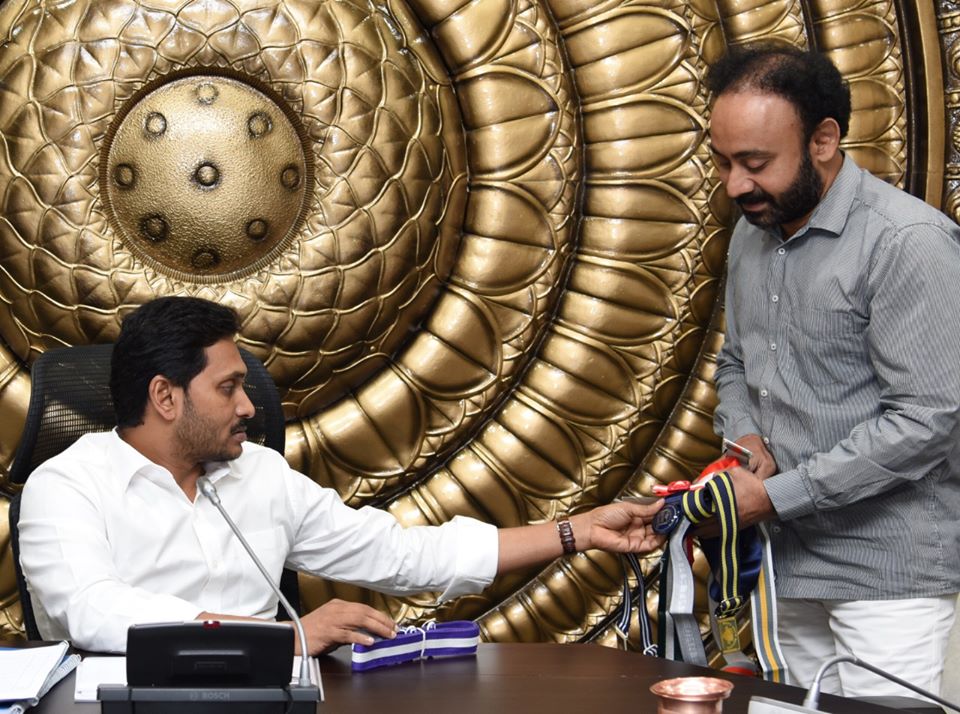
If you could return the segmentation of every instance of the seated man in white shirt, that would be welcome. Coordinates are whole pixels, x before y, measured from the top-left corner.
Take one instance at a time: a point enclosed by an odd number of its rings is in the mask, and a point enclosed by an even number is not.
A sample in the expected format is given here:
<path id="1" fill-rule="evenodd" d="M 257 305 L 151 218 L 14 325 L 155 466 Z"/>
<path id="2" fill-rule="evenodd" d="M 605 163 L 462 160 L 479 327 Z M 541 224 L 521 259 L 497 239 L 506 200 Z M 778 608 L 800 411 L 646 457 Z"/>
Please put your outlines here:
<path id="1" fill-rule="evenodd" d="M 243 387 L 246 369 L 234 341 L 239 328 L 237 315 L 230 309 L 198 298 L 158 298 L 127 316 L 112 357 L 111 390 L 119 427 L 115 431 L 87 435 L 40 467 L 30 476 L 23 492 L 20 523 L 21 564 L 30 589 L 41 635 L 50 639 L 69 639 L 81 649 L 124 652 L 128 627 L 132 624 L 197 619 L 274 619 L 278 600 L 213 505 L 198 493 L 198 478 L 215 483 L 223 504 L 277 582 L 284 566 L 394 594 L 440 590 L 442 600 L 482 590 L 499 573 L 548 561 L 567 551 L 600 548 L 617 552 L 649 552 L 662 543 L 648 525 L 661 504 L 615 503 L 572 516 L 566 521 L 503 529 L 462 516 L 438 527 L 403 527 L 388 513 L 369 507 L 354 509 L 344 505 L 337 494 L 293 470 L 279 453 L 245 441 L 245 423 L 254 413 Z M 303 617 L 309 654 L 317 654 L 347 643 L 371 644 L 374 636 L 393 637 L 396 625 L 386 614 L 364 604 L 332 600 Z"/>

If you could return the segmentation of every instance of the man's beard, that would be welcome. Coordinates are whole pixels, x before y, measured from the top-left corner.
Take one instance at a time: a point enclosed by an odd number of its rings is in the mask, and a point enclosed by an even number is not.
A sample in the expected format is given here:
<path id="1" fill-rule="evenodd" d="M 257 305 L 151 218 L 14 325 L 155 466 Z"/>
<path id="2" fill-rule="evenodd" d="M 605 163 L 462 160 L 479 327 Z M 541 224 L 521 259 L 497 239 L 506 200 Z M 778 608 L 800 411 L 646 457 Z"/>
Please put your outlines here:
<path id="1" fill-rule="evenodd" d="M 232 460 L 239 457 L 242 448 L 232 442 L 225 443 L 219 439 L 220 429 L 208 418 L 200 415 L 195 409 L 188 395 L 186 395 L 183 417 L 177 427 L 176 434 L 182 457 L 196 463 Z M 246 420 L 239 420 L 230 430 L 231 435 L 246 430 Z"/>
<path id="2" fill-rule="evenodd" d="M 788 188 L 777 198 L 759 188 L 748 194 L 740 196 L 735 200 L 740 206 L 746 220 L 752 224 L 767 230 L 798 220 L 812 212 L 821 198 L 823 183 L 813 164 L 809 150 L 806 150 L 795 178 Z M 766 201 L 769 205 L 762 211 L 748 211 L 742 208 L 744 204 L 753 204 Z"/>

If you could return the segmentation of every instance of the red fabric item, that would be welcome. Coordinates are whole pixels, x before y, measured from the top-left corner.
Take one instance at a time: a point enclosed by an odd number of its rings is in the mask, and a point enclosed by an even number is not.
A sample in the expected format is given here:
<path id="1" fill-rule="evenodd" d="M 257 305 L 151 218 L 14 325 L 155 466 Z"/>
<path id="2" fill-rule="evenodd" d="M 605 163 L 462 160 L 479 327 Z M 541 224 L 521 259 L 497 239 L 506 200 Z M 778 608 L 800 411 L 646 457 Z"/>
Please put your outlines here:
<path id="1" fill-rule="evenodd" d="M 740 466 L 740 463 L 736 457 L 732 456 L 724 456 L 708 464 L 700 474 L 700 475 L 694 483 L 694 485 L 718 472 L 728 470 L 734 467 Z"/>
<path id="2" fill-rule="evenodd" d="M 753 668 L 748 667 L 742 664 L 735 664 L 722 667 L 722 671 L 745 676 L 758 677 L 759 673 Z"/>

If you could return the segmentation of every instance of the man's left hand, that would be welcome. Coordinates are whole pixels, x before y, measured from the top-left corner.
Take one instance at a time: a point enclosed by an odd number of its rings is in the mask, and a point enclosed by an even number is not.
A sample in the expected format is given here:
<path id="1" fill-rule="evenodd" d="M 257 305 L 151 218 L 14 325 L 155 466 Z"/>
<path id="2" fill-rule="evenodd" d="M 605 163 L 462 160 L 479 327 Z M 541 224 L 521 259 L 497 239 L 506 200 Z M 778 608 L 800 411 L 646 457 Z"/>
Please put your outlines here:
<path id="1" fill-rule="evenodd" d="M 642 503 L 626 500 L 595 508 L 588 512 L 570 517 L 579 551 L 594 548 L 612 552 L 648 553 L 662 546 L 665 538 L 653 532 L 650 524 L 654 516 L 663 506 L 663 499 L 652 502 Z"/>

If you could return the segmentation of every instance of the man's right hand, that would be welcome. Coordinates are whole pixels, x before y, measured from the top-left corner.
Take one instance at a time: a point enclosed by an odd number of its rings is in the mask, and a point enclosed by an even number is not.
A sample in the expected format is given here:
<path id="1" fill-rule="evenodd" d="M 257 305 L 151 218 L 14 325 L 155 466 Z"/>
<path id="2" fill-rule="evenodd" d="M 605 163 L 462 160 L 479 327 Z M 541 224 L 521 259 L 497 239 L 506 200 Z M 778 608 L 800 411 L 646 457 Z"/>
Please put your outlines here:
<path id="1" fill-rule="evenodd" d="M 396 623 L 387 615 L 365 604 L 333 599 L 301 618 L 307 640 L 307 654 L 316 655 L 331 651 L 341 645 L 355 643 L 367 645 L 372 644 L 375 636 L 391 639 L 396 635 Z M 302 651 L 297 637 L 296 654 Z"/>
<path id="2" fill-rule="evenodd" d="M 773 457 L 768 450 L 761 436 L 757 434 L 748 434 L 736 440 L 736 443 L 751 451 L 753 455 L 750 459 L 747 468 L 763 480 L 775 474 L 777 470 L 777 466 Z"/>

